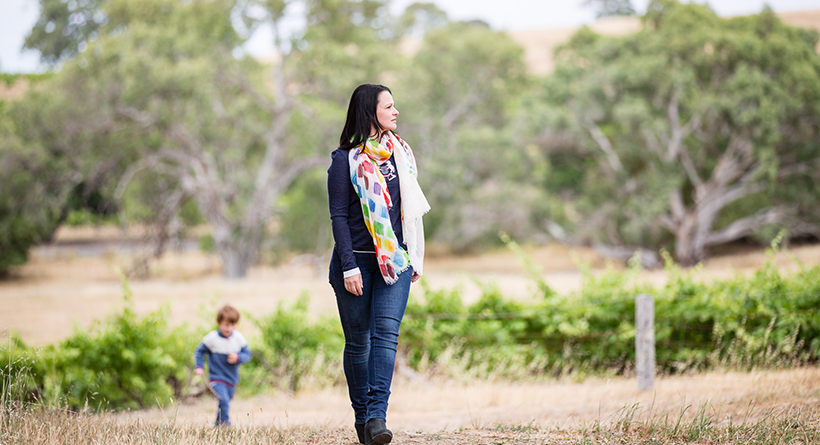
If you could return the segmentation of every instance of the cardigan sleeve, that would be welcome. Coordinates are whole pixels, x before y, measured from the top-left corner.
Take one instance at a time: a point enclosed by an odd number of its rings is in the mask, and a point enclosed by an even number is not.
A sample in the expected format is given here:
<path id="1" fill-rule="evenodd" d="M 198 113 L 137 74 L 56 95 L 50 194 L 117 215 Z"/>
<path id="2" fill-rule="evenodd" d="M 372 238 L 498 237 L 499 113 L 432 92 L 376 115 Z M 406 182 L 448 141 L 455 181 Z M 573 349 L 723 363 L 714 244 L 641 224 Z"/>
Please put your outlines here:
<path id="1" fill-rule="evenodd" d="M 336 251 L 340 258 L 345 277 L 355 275 L 358 268 L 353 251 L 352 240 L 349 223 L 350 191 L 352 187 L 349 176 L 349 168 L 348 151 L 336 150 L 332 154 L 332 161 L 328 173 L 328 194 L 329 208 Z"/>

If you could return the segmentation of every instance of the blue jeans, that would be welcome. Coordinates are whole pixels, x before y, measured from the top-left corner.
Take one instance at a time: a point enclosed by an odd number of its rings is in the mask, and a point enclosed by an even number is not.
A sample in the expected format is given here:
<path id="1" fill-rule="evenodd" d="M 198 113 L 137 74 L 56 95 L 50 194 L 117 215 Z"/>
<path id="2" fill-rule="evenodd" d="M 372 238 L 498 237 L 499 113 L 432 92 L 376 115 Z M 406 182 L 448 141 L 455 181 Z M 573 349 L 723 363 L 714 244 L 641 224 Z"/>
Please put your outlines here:
<path id="1" fill-rule="evenodd" d="M 224 384 L 224 383 L 213 381 L 209 383 L 219 397 L 217 415 L 215 423 L 217 425 L 230 425 L 229 405 L 235 393 L 235 387 Z"/>
<path id="2" fill-rule="evenodd" d="M 363 286 L 363 296 L 354 295 L 345 289 L 341 262 L 334 249 L 329 269 L 329 280 L 335 292 L 341 322 L 345 338 L 343 364 L 356 423 L 364 423 L 373 418 L 386 419 L 386 413 L 394 369 L 400 325 L 407 305 L 412 274 L 412 268 L 400 274 L 398 282 L 389 286 L 383 281 L 375 254 L 355 253 L 357 264 L 362 274 Z"/>

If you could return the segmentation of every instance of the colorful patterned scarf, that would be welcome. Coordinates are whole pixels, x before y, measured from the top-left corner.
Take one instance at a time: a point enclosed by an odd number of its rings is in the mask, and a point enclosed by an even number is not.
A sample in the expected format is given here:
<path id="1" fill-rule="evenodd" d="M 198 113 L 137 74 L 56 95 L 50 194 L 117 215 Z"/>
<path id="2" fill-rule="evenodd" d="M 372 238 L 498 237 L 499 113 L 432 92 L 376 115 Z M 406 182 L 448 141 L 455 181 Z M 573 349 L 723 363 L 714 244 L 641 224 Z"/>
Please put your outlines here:
<path id="1" fill-rule="evenodd" d="M 399 274 L 407 270 L 412 263 L 415 271 L 421 274 L 424 245 L 421 215 L 429 210 L 429 206 L 416 180 L 416 165 L 411 149 L 404 141 L 391 132 L 386 132 L 380 143 L 370 137 L 364 144 L 349 150 L 350 177 L 361 203 L 366 226 L 374 241 L 378 263 L 385 282 L 390 286 L 398 280 Z M 408 246 L 409 253 L 400 246 L 392 227 L 389 211 L 393 204 L 385 180 L 378 167 L 382 163 L 387 162 L 395 152 L 402 200 L 402 219 L 405 242 Z"/>

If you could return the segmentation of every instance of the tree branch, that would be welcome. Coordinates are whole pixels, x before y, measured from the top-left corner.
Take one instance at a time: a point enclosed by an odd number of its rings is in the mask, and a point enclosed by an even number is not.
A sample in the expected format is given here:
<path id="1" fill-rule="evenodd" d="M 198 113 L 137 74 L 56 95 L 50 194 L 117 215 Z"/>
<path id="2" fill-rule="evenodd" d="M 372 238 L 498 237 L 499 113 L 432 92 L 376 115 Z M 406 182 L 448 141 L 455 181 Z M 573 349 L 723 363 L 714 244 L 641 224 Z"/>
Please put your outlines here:
<path id="1" fill-rule="evenodd" d="M 820 157 L 811 161 L 803 163 L 794 163 L 780 168 L 777 173 L 777 178 L 782 180 L 792 175 L 800 174 L 812 177 L 817 177 L 818 173 L 818 165 L 820 165 Z"/>
<path id="2" fill-rule="evenodd" d="M 667 117 L 669 121 L 672 132 L 671 138 L 667 146 L 667 161 L 670 162 L 677 158 L 684 136 L 680 121 L 678 106 L 679 106 L 678 99 L 680 92 L 680 86 L 676 85 L 673 90 L 671 98 L 667 106 Z"/>
<path id="3" fill-rule="evenodd" d="M 153 125 L 157 122 L 156 117 L 148 113 L 143 112 L 133 107 L 120 107 L 116 109 L 115 113 L 119 116 L 128 118 L 146 127 Z"/>
<path id="4" fill-rule="evenodd" d="M 618 156 L 613 149 L 612 145 L 608 138 L 603 133 L 598 126 L 590 118 L 584 118 L 584 126 L 588 131 L 593 139 L 605 155 L 612 171 L 617 172 L 621 171 L 623 168 L 622 164 Z"/>
<path id="5" fill-rule="evenodd" d="M 669 103 L 667 106 L 667 117 L 672 131 L 672 135 L 668 143 L 667 150 L 667 161 L 670 162 L 677 158 L 683 147 L 683 140 L 695 129 L 699 127 L 701 118 L 700 115 L 695 115 L 688 121 L 686 125 L 681 125 L 679 110 L 679 97 L 681 93 L 681 89 L 680 85 L 676 85 Z"/>
<path id="6" fill-rule="evenodd" d="M 679 150 L 679 157 L 682 165 L 688 177 L 693 184 L 696 189 L 701 188 L 705 185 L 704 184 L 691 157 L 686 149 Z"/>
<path id="7" fill-rule="evenodd" d="M 295 179 L 299 175 L 303 172 L 311 168 L 327 165 L 327 161 L 324 157 L 314 156 L 309 158 L 302 158 L 293 162 L 285 172 L 280 172 L 273 185 L 273 189 L 279 194 L 284 192 L 284 191 Z"/>
<path id="8" fill-rule="evenodd" d="M 481 102 L 482 95 L 475 93 L 470 93 L 459 103 L 450 108 L 441 118 L 443 126 L 446 128 L 450 128 L 454 125 L 456 121 L 469 112 L 472 107 Z"/>
<path id="9" fill-rule="evenodd" d="M 759 212 L 755 215 L 737 220 L 725 228 L 707 235 L 704 245 L 708 246 L 721 244 L 729 242 L 751 234 L 764 225 L 776 222 L 785 214 L 786 209 L 782 207 L 775 207 L 767 210 Z"/>
<path id="10" fill-rule="evenodd" d="M 727 147 L 726 151 L 722 154 L 713 170 L 707 183 L 702 183 L 701 186 L 695 188 L 695 200 L 698 206 L 712 206 L 719 203 L 717 199 L 726 194 L 722 191 L 731 183 L 739 180 L 741 188 L 752 181 L 760 169 L 759 165 L 750 169 L 754 163 L 754 159 L 751 155 L 752 143 L 746 139 L 734 134 Z M 738 198 L 727 201 L 732 202 Z M 736 191 L 733 193 L 741 193 Z"/>
<path id="11" fill-rule="evenodd" d="M 229 83 L 237 86 L 245 93 L 261 108 L 271 113 L 276 113 L 277 109 L 276 105 L 268 98 L 261 94 L 251 85 L 246 76 L 239 74 L 231 76 L 221 70 L 217 74 L 217 81 Z"/>

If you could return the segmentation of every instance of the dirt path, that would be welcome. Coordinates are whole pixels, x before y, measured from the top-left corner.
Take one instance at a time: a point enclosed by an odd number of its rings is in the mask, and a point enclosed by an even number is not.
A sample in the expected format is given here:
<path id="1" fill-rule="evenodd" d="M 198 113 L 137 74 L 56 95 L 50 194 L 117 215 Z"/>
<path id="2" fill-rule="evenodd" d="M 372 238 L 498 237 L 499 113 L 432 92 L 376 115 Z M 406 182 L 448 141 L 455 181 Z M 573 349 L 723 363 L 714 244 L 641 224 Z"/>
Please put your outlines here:
<path id="1" fill-rule="evenodd" d="M 815 367 L 792 370 L 748 373 L 709 373 L 690 376 L 661 378 L 657 380 L 653 391 L 637 392 L 637 382 L 633 379 L 618 378 L 609 380 L 591 379 L 581 383 L 551 381 L 528 383 L 485 382 L 468 384 L 449 382 L 412 381 L 401 378 L 395 383 L 388 412 L 388 421 L 391 428 L 406 435 L 452 432 L 467 429 L 479 430 L 530 427 L 569 430 L 592 425 L 597 421 L 609 426 L 626 415 L 625 409 L 637 405 L 634 418 L 677 418 L 683 408 L 689 406 L 686 416 L 694 416 L 699 406 L 705 407 L 708 415 L 723 420 L 755 419 L 765 414 L 767 409 L 780 409 L 790 406 L 820 407 L 820 369 Z M 294 395 L 280 393 L 236 399 L 232 406 L 232 417 L 236 426 L 267 425 L 285 429 L 307 427 L 327 430 L 350 429 L 353 416 L 344 388 L 332 388 L 316 392 L 307 391 Z M 177 421 L 209 425 L 215 414 L 215 401 L 205 397 L 194 402 L 181 404 L 178 408 L 155 409 L 120 415 L 126 418 L 137 418 L 147 421 L 163 421 L 176 417 Z"/>

